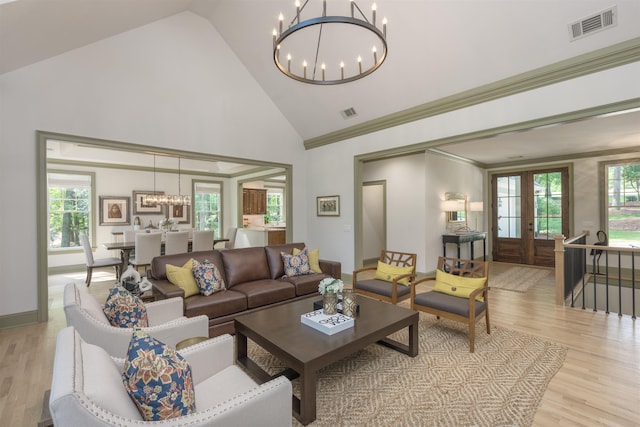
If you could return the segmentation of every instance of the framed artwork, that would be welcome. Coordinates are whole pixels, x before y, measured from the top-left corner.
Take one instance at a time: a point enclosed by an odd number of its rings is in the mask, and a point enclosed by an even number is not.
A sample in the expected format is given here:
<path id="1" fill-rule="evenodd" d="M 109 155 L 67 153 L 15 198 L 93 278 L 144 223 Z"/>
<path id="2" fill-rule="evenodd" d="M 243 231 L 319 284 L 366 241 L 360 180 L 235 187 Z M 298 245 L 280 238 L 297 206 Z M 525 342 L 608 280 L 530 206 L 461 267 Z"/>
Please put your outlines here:
<path id="1" fill-rule="evenodd" d="M 337 194 L 332 196 L 321 196 L 317 197 L 317 216 L 340 216 L 340 198 Z"/>
<path id="2" fill-rule="evenodd" d="M 110 196 L 99 196 L 99 217 L 100 215 L 99 225 L 130 225 L 130 197 Z"/>
<path id="3" fill-rule="evenodd" d="M 190 223 L 190 206 L 184 205 L 170 205 L 166 208 L 168 209 L 167 217 L 170 219 L 174 219 L 177 223 L 181 224 Z"/>
<path id="4" fill-rule="evenodd" d="M 144 202 L 144 197 L 148 195 L 155 194 L 165 194 L 161 191 L 154 192 L 148 191 L 132 191 L 133 207 L 133 215 L 148 214 L 163 214 L 163 209 L 162 205 L 156 204 L 148 204 Z"/>

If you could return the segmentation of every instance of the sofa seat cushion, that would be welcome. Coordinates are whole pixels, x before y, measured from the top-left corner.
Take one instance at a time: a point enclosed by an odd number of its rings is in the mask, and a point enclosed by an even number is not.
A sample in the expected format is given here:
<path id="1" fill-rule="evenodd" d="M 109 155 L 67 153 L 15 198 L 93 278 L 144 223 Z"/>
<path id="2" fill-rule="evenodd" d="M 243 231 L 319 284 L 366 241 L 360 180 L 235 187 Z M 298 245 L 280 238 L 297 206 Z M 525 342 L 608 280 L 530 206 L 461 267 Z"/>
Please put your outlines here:
<path id="1" fill-rule="evenodd" d="M 212 376 L 201 382 L 195 386 L 196 408 L 200 411 L 205 411 L 235 396 L 238 396 L 254 388 L 258 385 L 252 380 L 250 376 L 245 374 L 243 370 L 236 365 L 231 365 Z M 225 387 L 220 387 L 222 383 Z"/>
<path id="2" fill-rule="evenodd" d="M 435 291 L 421 293 L 416 295 L 414 300 L 414 304 L 452 313 L 465 317 L 469 317 L 469 298 L 459 297 Z M 475 300 L 475 314 L 483 313 L 486 306 L 486 302 Z"/>
<path id="3" fill-rule="evenodd" d="M 392 297 L 393 284 L 389 282 L 377 279 L 370 279 L 368 280 L 358 280 L 355 285 L 356 289 L 360 289 L 389 297 Z M 397 286 L 397 295 L 398 297 L 406 295 L 410 293 L 411 288 L 407 286 Z"/>
<path id="4" fill-rule="evenodd" d="M 248 308 L 250 309 L 295 298 L 296 294 L 295 288 L 293 284 L 287 281 L 265 279 L 238 284 L 234 286 L 233 290 L 242 293 L 246 295 Z"/>
<path id="5" fill-rule="evenodd" d="M 233 249 L 221 251 L 222 262 L 223 262 L 227 288 L 230 289 L 239 284 L 270 278 L 270 273 L 266 255 L 263 247 L 250 247 L 248 248 Z"/>
<path id="6" fill-rule="evenodd" d="M 318 287 L 319 283 L 322 279 L 330 277 L 329 275 L 325 274 L 312 274 L 303 276 L 287 277 L 280 280 L 291 282 L 295 287 L 297 297 L 298 296 L 313 294 L 318 292 Z"/>
<path id="7" fill-rule="evenodd" d="M 200 295 L 196 295 L 184 300 L 184 312 L 186 317 L 194 317 L 200 315 L 207 315 L 210 319 L 240 312 L 247 310 L 247 297 L 243 293 L 231 290 L 224 290 L 208 296 Z"/>

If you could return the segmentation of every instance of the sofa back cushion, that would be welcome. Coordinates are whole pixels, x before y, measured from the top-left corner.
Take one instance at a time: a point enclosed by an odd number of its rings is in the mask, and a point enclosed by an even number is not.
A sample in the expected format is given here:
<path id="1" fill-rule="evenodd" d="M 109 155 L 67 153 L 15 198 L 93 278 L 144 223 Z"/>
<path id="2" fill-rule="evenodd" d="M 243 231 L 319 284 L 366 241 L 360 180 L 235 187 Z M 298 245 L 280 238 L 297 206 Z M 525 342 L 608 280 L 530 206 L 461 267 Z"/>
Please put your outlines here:
<path id="1" fill-rule="evenodd" d="M 224 268 L 225 280 L 228 289 L 232 288 L 236 284 L 271 278 L 266 255 L 263 247 L 248 247 L 250 248 L 231 249 L 225 250 L 220 252 Z"/>
<path id="2" fill-rule="evenodd" d="M 287 244 L 266 246 L 264 249 L 268 262 L 270 273 L 270 279 L 277 279 L 285 275 L 284 268 L 284 264 L 282 259 L 281 252 L 288 254 L 292 254 L 294 248 L 301 250 L 305 247 L 305 243 L 291 243 Z"/>
<path id="3" fill-rule="evenodd" d="M 154 257 L 151 264 L 151 270 L 152 278 L 158 280 L 168 280 L 166 272 L 166 264 L 170 264 L 176 266 L 182 266 L 192 258 L 201 262 L 207 260 L 215 264 L 223 278 L 225 277 L 222 260 L 220 256 L 220 252 L 216 250 L 209 251 L 202 251 L 168 255 Z"/>

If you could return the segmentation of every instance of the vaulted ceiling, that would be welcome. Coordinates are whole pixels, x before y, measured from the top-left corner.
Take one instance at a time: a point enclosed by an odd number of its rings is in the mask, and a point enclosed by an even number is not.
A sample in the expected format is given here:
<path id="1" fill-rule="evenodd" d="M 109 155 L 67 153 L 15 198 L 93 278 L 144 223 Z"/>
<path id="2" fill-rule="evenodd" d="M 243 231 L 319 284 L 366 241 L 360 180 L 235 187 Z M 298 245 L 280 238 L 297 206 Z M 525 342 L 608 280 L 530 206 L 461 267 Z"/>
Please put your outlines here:
<path id="1" fill-rule="evenodd" d="M 271 34 L 281 11 L 289 21 L 295 13 L 292 0 L 0 0 L 0 75 L 180 12 L 191 11 L 210 21 L 247 69 L 304 140 L 307 141 L 471 90 L 620 44 L 640 45 L 640 2 L 633 0 L 550 1 L 530 0 L 377 0 L 378 17 L 387 17 L 389 54 L 381 68 L 368 77 L 351 83 L 332 86 L 309 85 L 286 78 L 273 64 Z M 583 152 L 640 148 L 640 111 L 627 114 L 575 121 L 565 125 L 547 126 L 524 132 L 505 132 L 498 136 L 443 145 L 439 149 L 486 165 L 555 156 L 569 156 Z M 615 5 L 615 25 L 571 41 L 569 24 L 606 10 Z M 328 15 L 348 12 L 348 0 L 327 0 Z M 370 13 L 371 0 L 356 2 L 365 13 Z M 356 111 L 355 116 L 345 120 L 341 112 L 349 107 Z"/>

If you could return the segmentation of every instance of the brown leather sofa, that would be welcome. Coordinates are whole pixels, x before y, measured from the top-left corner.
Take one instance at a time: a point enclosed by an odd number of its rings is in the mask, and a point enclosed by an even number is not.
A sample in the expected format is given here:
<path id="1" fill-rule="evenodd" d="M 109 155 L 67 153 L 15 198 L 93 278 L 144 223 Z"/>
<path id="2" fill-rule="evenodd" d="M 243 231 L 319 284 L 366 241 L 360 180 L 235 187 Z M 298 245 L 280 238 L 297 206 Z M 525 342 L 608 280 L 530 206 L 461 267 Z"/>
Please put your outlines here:
<path id="1" fill-rule="evenodd" d="M 284 270 L 281 252 L 291 254 L 294 248 L 304 249 L 304 242 L 280 245 L 184 253 L 156 257 L 152 260 L 150 276 L 156 298 L 161 299 L 181 296 L 184 301 L 184 316 L 192 317 L 204 314 L 209 317 L 209 336 L 212 337 L 226 333 L 234 333 L 234 318 L 238 315 L 301 299 L 319 295 L 318 290 L 319 281 L 326 277 L 341 278 L 341 262 L 320 260 L 319 264 L 323 273 L 283 278 Z M 181 266 L 191 258 L 201 261 L 208 260 L 216 265 L 225 281 L 226 290 L 217 292 L 209 296 L 194 295 L 184 299 L 184 290 L 168 281 L 166 274 L 166 264 Z"/>

